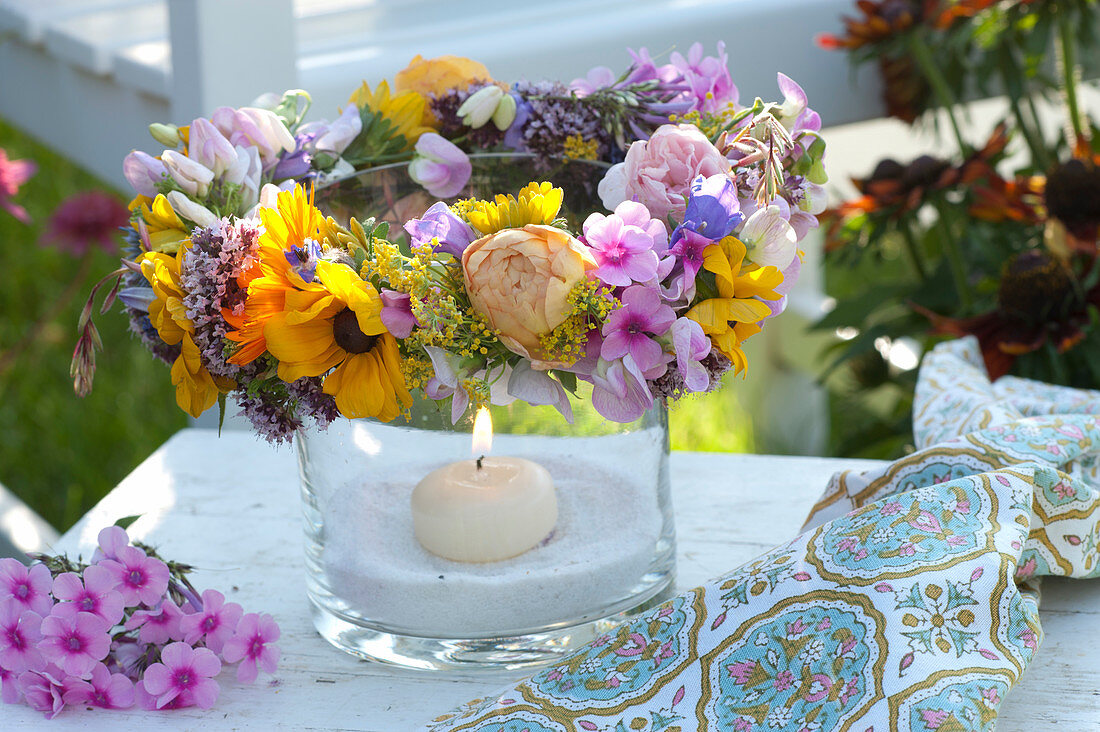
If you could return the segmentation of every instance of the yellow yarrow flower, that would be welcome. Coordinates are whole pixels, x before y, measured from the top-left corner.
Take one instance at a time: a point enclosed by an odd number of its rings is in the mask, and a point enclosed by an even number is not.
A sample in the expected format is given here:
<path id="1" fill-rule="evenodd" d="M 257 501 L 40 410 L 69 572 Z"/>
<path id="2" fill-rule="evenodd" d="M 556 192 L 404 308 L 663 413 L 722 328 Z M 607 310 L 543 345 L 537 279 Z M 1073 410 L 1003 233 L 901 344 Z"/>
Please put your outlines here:
<path id="1" fill-rule="evenodd" d="M 344 264 L 319 261 L 315 276 L 324 289 L 318 291 L 288 290 L 285 297 L 285 309 L 269 319 L 263 329 L 268 351 L 279 360 L 278 373 L 280 379 L 289 382 L 305 377 L 325 376 L 323 388 L 325 393 L 333 395 L 340 413 L 349 418 L 371 417 L 389 422 L 413 404 L 406 386 L 396 339 L 387 331 L 381 320 L 382 303 L 380 295 L 371 284 L 359 278 L 353 269 Z"/>
<path id="2" fill-rule="evenodd" d="M 496 195 L 494 202 L 482 201 L 470 202 L 466 217 L 472 227 L 484 236 L 506 229 L 521 228 L 529 224 L 550 225 L 557 217 L 563 201 L 563 189 L 554 187 L 550 182 L 531 182 L 519 192 L 518 198 L 511 195 Z"/>
<path id="3" fill-rule="evenodd" d="M 390 121 L 396 127 L 396 132 L 404 137 L 408 144 L 407 149 L 411 149 L 422 134 L 436 130 L 439 126 L 427 123 L 431 118 L 425 114 L 429 111 L 426 97 L 415 91 L 408 91 L 391 96 L 389 84 L 385 80 L 372 91 L 369 85 L 364 81 L 358 89 L 349 97 L 349 102 L 360 108 L 365 107 Z"/>
<path id="4" fill-rule="evenodd" d="M 709 246 L 704 251 L 703 269 L 714 273 L 719 296 L 702 301 L 688 311 L 687 317 L 698 322 L 718 350 L 730 360 L 736 373 L 743 371 L 748 365 L 741 345 L 746 339 L 762 329 L 758 323 L 771 314 L 770 308 L 758 298 L 775 301 L 782 296 L 774 291 L 783 282 L 783 273 L 774 266 L 762 267 L 745 263 L 746 247 L 741 241 L 731 236 Z"/>

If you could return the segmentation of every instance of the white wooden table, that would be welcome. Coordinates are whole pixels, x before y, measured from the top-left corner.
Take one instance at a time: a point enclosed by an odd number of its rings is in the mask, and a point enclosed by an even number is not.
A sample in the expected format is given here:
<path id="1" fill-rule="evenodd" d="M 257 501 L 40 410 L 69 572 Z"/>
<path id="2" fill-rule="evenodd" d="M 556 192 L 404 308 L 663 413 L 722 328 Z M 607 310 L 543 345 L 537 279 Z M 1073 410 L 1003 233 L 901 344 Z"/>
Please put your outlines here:
<path id="1" fill-rule="evenodd" d="M 332 648 L 312 628 L 305 594 L 296 457 L 291 449 L 276 451 L 247 433 L 190 429 L 180 432 L 142 464 L 61 539 L 59 550 L 89 555 L 99 529 L 126 515 L 142 514 L 130 534 L 162 549 L 164 556 L 196 565 L 195 586 L 221 590 L 249 611 L 272 613 L 282 628 L 282 662 L 275 678 L 262 676 L 255 686 L 238 685 L 230 672 L 219 676 L 222 691 L 215 708 L 207 712 L 192 709 L 170 712 L 66 710 L 50 724 L 27 706 L 0 707 L 0 730 L 44 729 L 361 730 L 385 732 L 408 729 L 466 700 L 486 694 L 517 678 L 509 675 L 462 677 L 403 671 L 355 659 Z M 839 469 L 870 467 L 874 461 L 675 452 L 671 470 L 678 539 L 678 586 L 684 590 L 722 573 L 794 535 L 831 474 Z M 1009 697 L 997 728 L 999 732 L 1100 731 L 1100 582 L 1046 580 L 1041 612 L 1046 638 L 1032 668 Z"/>

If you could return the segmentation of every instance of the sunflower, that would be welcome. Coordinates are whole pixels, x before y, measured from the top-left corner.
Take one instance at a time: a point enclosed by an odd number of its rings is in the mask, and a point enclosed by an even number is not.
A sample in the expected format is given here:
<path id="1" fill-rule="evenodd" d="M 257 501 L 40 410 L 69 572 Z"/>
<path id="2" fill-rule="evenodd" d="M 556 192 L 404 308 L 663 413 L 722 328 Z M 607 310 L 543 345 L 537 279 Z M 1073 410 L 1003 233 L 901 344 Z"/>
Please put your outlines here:
<path id="1" fill-rule="evenodd" d="M 496 195 L 494 202 L 482 201 L 472 201 L 467 204 L 466 217 L 473 228 L 483 235 L 488 235 L 504 229 L 519 228 L 529 224 L 550 225 L 557 217 L 563 201 L 563 189 L 554 187 L 550 182 L 533 182 L 522 188 L 517 197 L 512 196 Z"/>
<path id="2" fill-rule="evenodd" d="M 287 292 L 293 290 L 321 291 L 323 286 L 302 277 L 302 266 L 309 266 L 308 257 L 313 242 L 324 219 L 321 213 L 313 204 L 313 190 L 307 196 L 302 185 L 296 185 L 294 190 L 280 193 L 277 198 L 276 208 L 260 208 L 260 216 L 265 230 L 259 240 L 258 263 L 238 277 L 238 286 L 247 291 L 243 314 L 237 315 L 225 309 L 222 315 L 233 329 L 225 337 L 239 345 L 227 362 L 242 366 L 252 362 L 267 350 L 263 327 L 271 317 L 283 311 Z M 292 266 L 291 259 L 299 264 Z"/>
<path id="3" fill-rule="evenodd" d="M 170 345 L 180 344 L 182 350 L 171 368 L 171 379 L 176 388 L 176 400 L 181 409 L 196 418 L 216 402 L 220 393 L 227 391 L 236 385 L 230 380 L 214 378 L 203 365 L 198 348 L 193 339 L 194 326 L 187 317 L 183 300 L 185 293 L 180 283 L 179 264 L 184 252 L 189 248 L 190 241 L 186 241 L 175 256 L 157 252 L 145 253 L 139 260 L 142 273 L 152 288 L 156 297 L 149 305 L 149 317 L 161 338 Z"/>
<path id="4" fill-rule="evenodd" d="M 344 264 L 319 260 L 316 267 L 316 279 L 323 288 L 315 291 L 287 290 L 284 310 L 269 319 L 264 329 L 269 352 L 279 360 L 278 373 L 280 379 L 289 382 L 305 377 L 316 377 L 329 372 L 324 381 L 324 392 L 334 396 L 340 413 L 349 418 L 370 417 L 389 422 L 413 403 L 402 374 L 396 339 L 385 328 L 380 317 L 383 305 L 380 295 L 372 285 L 358 277 L 352 268 Z"/>
<path id="5" fill-rule="evenodd" d="M 772 314 L 772 309 L 762 300 L 778 300 L 782 296 L 774 290 L 783 282 L 783 273 L 774 266 L 761 267 L 744 262 L 747 250 L 741 241 L 734 237 L 727 237 L 704 249 L 703 269 L 714 274 L 718 297 L 703 300 L 688 311 L 687 317 L 698 322 L 720 352 L 730 360 L 736 374 L 747 367 L 747 361 L 740 344 L 761 330 L 760 321 Z"/>
<path id="6" fill-rule="evenodd" d="M 407 148 L 411 150 L 422 134 L 433 131 L 438 128 L 426 122 L 432 119 L 426 97 L 415 91 L 406 91 L 392 96 L 388 82 L 384 81 L 372 91 L 369 85 L 364 81 L 358 89 L 349 97 L 349 102 L 360 108 L 367 108 L 376 115 L 386 119 L 392 124 L 395 134 L 405 137 Z"/>

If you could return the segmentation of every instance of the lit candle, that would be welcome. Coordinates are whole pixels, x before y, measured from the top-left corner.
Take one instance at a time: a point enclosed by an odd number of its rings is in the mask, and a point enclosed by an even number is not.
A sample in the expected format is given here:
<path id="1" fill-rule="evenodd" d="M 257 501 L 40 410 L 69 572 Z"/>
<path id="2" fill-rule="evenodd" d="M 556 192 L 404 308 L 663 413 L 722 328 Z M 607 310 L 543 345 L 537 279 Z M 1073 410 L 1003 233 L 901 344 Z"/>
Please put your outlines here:
<path id="1" fill-rule="evenodd" d="M 557 503 L 552 479 L 544 467 L 529 460 L 513 457 L 484 457 L 491 447 L 492 429 L 489 411 L 481 407 L 474 418 L 473 451 L 478 457 L 448 464 L 428 474 L 413 490 L 411 502 L 415 536 L 423 547 L 434 554 L 452 560 L 470 562 L 492 562 L 514 557 L 541 543 L 552 531 L 557 521 Z"/>

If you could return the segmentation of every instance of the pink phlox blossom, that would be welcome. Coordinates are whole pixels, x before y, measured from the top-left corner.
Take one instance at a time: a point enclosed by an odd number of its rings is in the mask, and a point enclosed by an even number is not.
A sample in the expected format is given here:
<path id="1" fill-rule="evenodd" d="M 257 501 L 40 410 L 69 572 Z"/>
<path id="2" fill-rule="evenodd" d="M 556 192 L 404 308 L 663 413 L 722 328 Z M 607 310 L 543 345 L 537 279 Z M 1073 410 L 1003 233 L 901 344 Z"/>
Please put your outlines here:
<path id="1" fill-rule="evenodd" d="M 180 628 L 184 636 L 184 642 L 193 646 L 201 639 L 205 639 L 205 645 L 215 652 L 221 652 L 226 641 L 232 637 L 243 614 L 243 609 L 238 603 L 226 603 L 224 595 L 218 591 L 210 589 L 202 593 L 203 607 L 201 611 L 188 615 L 183 615 L 180 620 Z"/>
<path id="2" fill-rule="evenodd" d="M 194 705 L 204 709 L 211 709 L 219 694 L 219 685 L 212 679 L 220 672 L 221 663 L 213 651 L 205 648 L 194 648 L 182 642 L 175 642 L 166 646 L 161 652 L 161 662 L 150 665 L 142 679 L 142 691 L 156 699 L 155 708 L 162 709 L 177 699 L 179 706 Z"/>
<path id="3" fill-rule="evenodd" d="M 101 530 L 97 537 L 97 547 L 92 558 L 92 563 L 97 563 L 104 559 L 117 560 L 117 554 L 118 550 L 129 545 L 130 541 L 126 531 L 118 526 L 109 526 Z"/>
<path id="4" fill-rule="evenodd" d="M 166 596 L 154 610 L 136 610 L 127 621 L 124 627 L 128 630 L 140 628 L 139 639 L 142 643 L 163 644 L 171 640 L 183 640 L 184 636 L 181 621 L 185 616 L 173 601 Z"/>
<path id="5" fill-rule="evenodd" d="M 79 679 L 71 681 L 63 693 L 63 700 L 66 705 L 89 705 L 109 709 L 124 709 L 133 706 L 135 697 L 134 683 L 122 673 L 111 674 L 103 663 L 98 663 L 92 671 L 90 680 Z"/>
<path id="6" fill-rule="evenodd" d="M 666 364 L 674 357 L 666 353 L 655 337 L 666 335 L 676 319 L 673 309 L 662 301 L 660 295 L 655 290 L 638 285 L 626 288 L 621 296 L 622 306 L 610 314 L 602 329 L 604 340 L 600 354 L 602 359 L 612 361 L 630 354 L 646 379 L 660 377 L 667 368 Z"/>
<path id="7" fill-rule="evenodd" d="M 118 579 L 108 570 L 97 565 L 90 565 L 83 571 L 83 581 L 77 574 L 70 572 L 62 573 L 55 578 L 53 588 L 53 596 L 60 601 L 73 603 L 80 611 L 93 613 L 101 618 L 111 627 L 122 620 L 124 610 L 122 596 L 115 589 L 119 583 Z"/>
<path id="8" fill-rule="evenodd" d="M 697 42 L 691 46 L 687 58 L 675 51 L 670 57 L 671 65 L 679 72 L 686 84 L 690 87 L 694 110 L 705 112 L 716 112 L 722 110 L 727 103 L 736 104 L 739 96 L 728 69 L 728 59 L 723 41 L 717 44 L 717 56 L 704 56 L 702 44 Z"/>
<path id="9" fill-rule="evenodd" d="M 6 704 L 16 704 L 21 700 L 22 694 L 18 682 L 18 675 L 14 672 L 7 669 L 0 665 L 0 701 Z"/>
<path id="10" fill-rule="evenodd" d="M 0 147 L 0 207 L 8 212 L 23 223 L 30 223 L 30 218 L 25 208 L 11 201 L 20 187 L 35 173 L 37 166 L 35 162 L 26 159 L 14 160 L 9 159 L 5 150 Z"/>
<path id="11" fill-rule="evenodd" d="M 0 562 L 0 602 L 10 598 L 23 608 L 45 616 L 49 613 L 54 603 L 50 595 L 53 580 L 49 570 L 44 564 L 38 563 L 28 567 L 13 558 L 2 558 Z"/>
<path id="12" fill-rule="evenodd" d="M 238 680 L 244 683 L 251 683 L 257 678 L 257 665 L 268 674 L 275 674 L 280 656 L 280 649 L 274 643 L 280 638 L 280 628 L 269 614 L 247 613 L 241 620 L 234 635 L 224 646 L 222 656 L 227 663 L 240 663 L 237 673 Z"/>
<path id="13" fill-rule="evenodd" d="M 65 673 L 73 676 L 84 677 L 90 674 L 96 663 L 106 658 L 110 650 L 111 640 L 108 633 L 110 626 L 98 616 L 87 612 L 79 612 L 74 603 L 62 603 L 54 607 L 50 615 L 43 619 L 41 629 L 43 637 L 39 647 L 48 662 L 54 664 Z"/>
<path id="14" fill-rule="evenodd" d="M 39 670 L 44 667 L 45 661 L 37 646 L 42 639 L 41 628 L 42 618 L 39 614 L 24 608 L 9 598 L 0 603 L 0 667 L 10 672 L 19 673 L 29 670 Z"/>
<path id="15" fill-rule="evenodd" d="M 611 286 L 628 286 L 635 282 L 646 283 L 656 278 L 658 269 L 658 254 L 667 250 L 667 231 L 663 223 L 650 217 L 644 205 L 630 201 L 625 201 L 616 207 L 615 213 L 609 216 L 595 212 L 586 219 L 583 226 L 584 240 L 593 250 L 599 267 L 593 272 L 599 279 Z"/>
<path id="16" fill-rule="evenodd" d="M 109 570 L 119 581 L 118 590 L 122 595 L 125 606 L 130 607 L 143 603 L 149 607 L 155 607 L 167 589 L 170 571 L 164 562 L 149 556 L 136 547 L 127 546 L 116 549 L 117 560 L 103 560 L 99 565 Z"/>
<path id="17" fill-rule="evenodd" d="M 52 719 L 57 716 L 64 707 L 65 703 L 63 697 L 66 690 L 65 677 L 62 671 L 52 666 L 44 670 L 23 672 L 18 678 L 19 688 L 29 706 L 38 711 L 44 712 L 47 719 Z"/>

